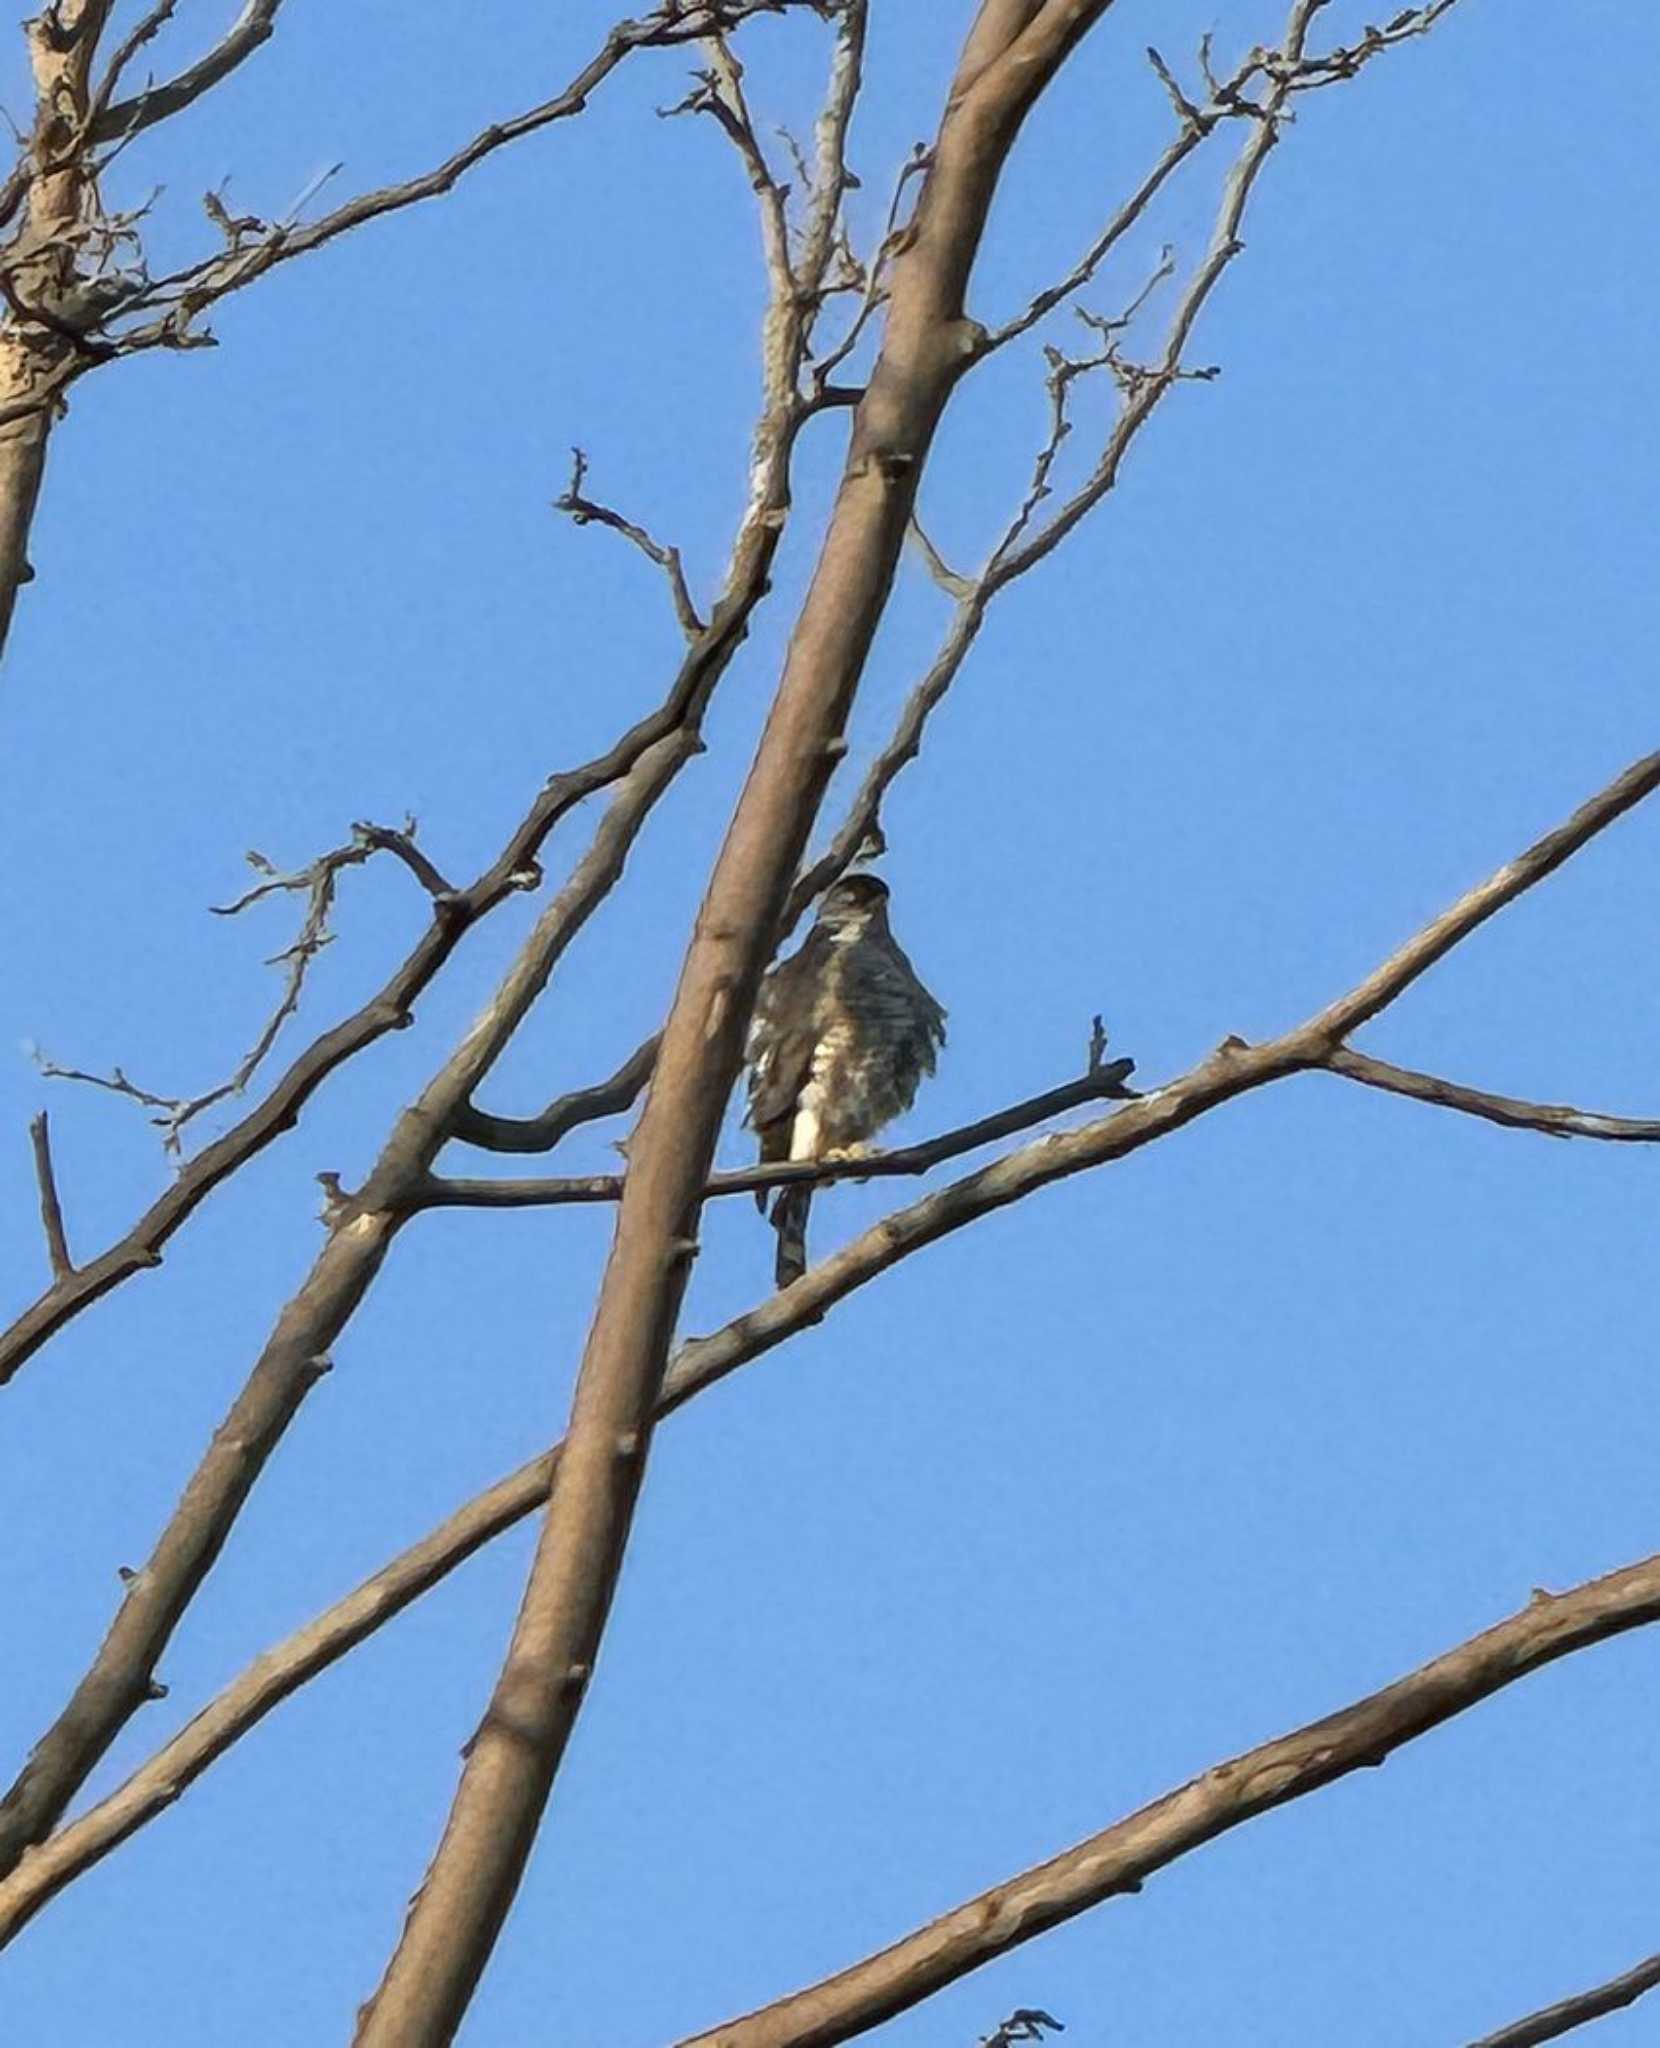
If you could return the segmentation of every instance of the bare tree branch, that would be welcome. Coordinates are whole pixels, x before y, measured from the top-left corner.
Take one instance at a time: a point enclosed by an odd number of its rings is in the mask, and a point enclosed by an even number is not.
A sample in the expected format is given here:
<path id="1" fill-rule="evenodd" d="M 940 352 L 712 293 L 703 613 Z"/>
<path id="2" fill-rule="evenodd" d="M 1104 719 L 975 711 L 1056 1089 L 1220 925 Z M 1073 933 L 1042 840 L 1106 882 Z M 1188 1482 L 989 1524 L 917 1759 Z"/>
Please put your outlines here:
<path id="1" fill-rule="evenodd" d="M 681 1344 L 653 1402 L 658 1421 L 710 1386 L 824 1317 L 830 1308 L 911 1253 L 1061 1178 L 1130 1154 L 1248 1089 L 1325 1064 L 1331 1045 L 1327 1020 L 1370 1002 L 1391 1002 L 1436 959 L 1660 785 L 1660 753 L 1634 764 L 1560 828 L 1466 894 L 1348 996 L 1293 1031 L 1253 1049 L 1235 1038 L 1179 1079 L 1078 1130 L 1046 1136 L 882 1219 L 803 1276 L 712 1334 Z M 490 1488 L 322 1617 L 267 1654 L 120 1790 L 50 1842 L 0 1886 L 0 1940 L 60 1888 L 173 1800 L 178 1791 L 277 1703 L 356 1645 L 483 1544 L 545 1501 L 563 1445 Z"/>
<path id="2" fill-rule="evenodd" d="M 46 1240 L 50 1268 L 55 1280 L 61 1280 L 73 1272 L 51 1153 L 48 1114 L 43 1109 L 30 1122 L 30 1133 L 35 1165 L 43 1230 Z"/>
<path id="3" fill-rule="evenodd" d="M 1209 80 L 1210 104 L 1183 117 L 1185 126 L 1082 259 L 1062 281 L 1040 293 L 1019 317 L 975 341 L 978 360 L 1026 333 L 1090 279 L 1176 169 L 1225 119 L 1250 119 L 1253 128 L 1226 181 L 1210 245 L 1177 301 L 1160 361 L 1153 368 L 1126 363 L 1109 333 L 1105 352 L 1075 365 L 1055 351 L 1050 357 L 1051 435 L 1038 456 L 1026 499 L 978 576 L 964 579 L 945 568 L 918 527 L 915 531 L 935 578 L 958 602 L 936 658 L 907 699 L 890 740 L 870 767 L 828 847 L 802 872 L 791 895 L 786 922 L 793 925 L 811 901 L 847 867 L 879 825 L 887 790 L 919 752 L 929 717 L 951 688 L 981 629 L 992 598 L 1042 559 L 1113 490 L 1130 445 L 1170 389 L 1180 382 L 1214 373 L 1188 370 L 1182 358 L 1200 311 L 1228 264 L 1242 249 L 1238 234 L 1255 180 L 1276 139 L 1291 91 L 1352 75 L 1352 70 L 1303 54 L 1310 22 L 1325 0 L 1295 6 L 1279 49 L 1253 52 L 1230 80 Z M 1034 512 L 1050 494 L 1052 467 L 1068 432 L 1065 404 L 1069 383 L 1088 366 L 1111 364 L 1119 377 L 1125 401 L 1101 455 L 1087 480 L 1035 536 L 1019 545 Z M 1436 6 L 1399 17 L 1400 29 L 1368 41 L 1353 68 L 1411 34 L 1422 33 L 1457 0 L 1439 0 Z M 1262 105 L 1243 97 L 1248 82 L 1262 75 L 1272 84 Z"/>
<path id="4" fill-rule="evenodd" d="M 1371 1087 L 1480 1117 L 1507 1127 L 1525 1129 L 1560 1138 L 1581 1137 L 1616 1142 L 1660 1143 L 1660 1120 L 1612 1117 L 1567 1106 L 1541 1104 L 1481 1091 L 1358 1053 L 1345 1046 L 1336 1046 L 1322 1063 L 1332 1072 Z"/>
<path id="5" fill-rule="evenodd" d="M 285 969 L 281 996 L 250 1048 L 227 1079 L 190 1098 L 164 1096 L 135 1085 L 118 1065 L 107 1077 L 40 1059 L 36 1062 L 45 1077 L 101 1087 L 159 1113 L 151 1119 L 162 1132 L 165 1150 L 179 1157 L 184 1127 L 203 1112 L 244 1091 L 269 1054 L 288 1019 L 298 1011 L 309 967 L 334 937 L 328 927 L 342 870 L 365 863 L 376 851 L 393 851 L 437 901 L 453 902 L 455 893 L 413 841 L 414 820 L 401 832 L 371 824 L 355 824 L 351 841 L 324 854 L 299 872 L 281 873 L 257 851 L 245 857 L 264 878 L 229 905 L 213 906 L 215 916 L 233 916 L 277 893 L 304 893 L 308 904 L 299 934 L 293 942 L 265 963 Z"/>
<path id="6" fill-rule="evenodd" d="M 78 147 L 92 95 L 91 71 L 109 12 L 109 0 L 60 0 L 23 24 L 36 96 L 30 136 L 0 196 L 0 222 L 10 228 L 21 210 L 23 216 L 0 260 L 0 283 L 14 316 L 0 327 L 0 650 L 5 646 L 18 592 L 34 575 L 26 552 L 42 480 L 56 393 L 99 356 L 82 346 L 82 288 L 87 282 L 81 244 L 90 187 L 85 148 Z M 33 317 L 18 314 L 19 290 L 24 286 Z"/>
<path id="7" fill-rule="evenodd" d="M 154 327 L 134 329 L 120 337 L 121 352 L 177 344 L 178 334 L 208 306 L 241 289 L 278 264 L 307 253 L 369 221 L 447 193 L 464 174 L 503 147 L 584 110 L 589 96 L 632 50 L 681 44 L 725 32 L 760 13 L 778 13 L 813 0 L 709 0 L 709 4 L 686 6 L 669 0 L 652 14 L 614 25 L 601 49 L 563 91 L 519 115 L 491 125 L 429 172 L 359 195 L 307 226 L 278 226 L 258 245 L 203 261 L 160 281 L 140 305 L 171 299 L 176 308 Z"/>
<path id="8" fill-rule="evenodd" d="M 596 522 L 617 531 L 666 572 L 676 616 L 688 640 L 695 640 L 705 629 L 687 588 L 679 549 L 656 542 L 648 532 L 612 509 L 582 495 L 588 462 L 581 448 L 573 448 L 573 468 L 571 481 L 565 492 L 555 501 L 555 509 L 569 515 L 578 526 Z"/>
<path id="9" fill-rule="evenodd" d="M 0 1805 L 0 1873 L 13 1869 L 27 1849 L 42 1839 L 132 1715 L 152 1695 L 157 1664 L 176 1625 L 205 1579 L 269 1456 L 330 1363 L 329 1350 L 360 1303 L 410 1211 L 409 1199 L 447 1136 L 448 1117 L 488 1070 L 544 985 L 556 961 L 614 884 L 637 834 L 676 772 L 699 748 L 694 725 L 672 730 L 645 751 L 623 779 L 572 877 L 550 902 L 486 1010 L 413 1105 L 400 1114 L 362 1191 L 330 1201 L 328 1237 L 306 1280 L 285 1309 L 144 1567 L 128 1579 L 120 1609 L 91 1665 Z"/>
<path id="10" fill-rule="evenodd" d="M 58 1892 L 174 1802 L 186 1787 L 275 1707 L 413 1602 L 487 1542 L 545 1503 L 562 1446 L 517 1470 L 460 1509 L 438 1528 L 301 1630 L 266 1652 L 117 1790 L 33 1851 L 0 1886 L 0 1946 L 4 1946 Z M 664 1418 L 742 1363 L 781 1341 L 776 1331 L 748 1330 L 754 1319 L 745 1317 L 715 1337 L 684 1346 L 666 1376 L 656 1414 Z M 967 1128 L 969 1135 L 999 1124 L 1025 1128 L 1046 1101 L 1045 1117 L 1086 1099 L 1089 1077 Z M 1101 1065 L 1092 1087 L 1110 1093 L 1120 1061 Z M 807 1313 L 796 1326 L 818 1319 Z"/>
<path id="11" fill-rule="evenodd" d="M 837 19 L 837 36 L 822 110 L 815 126 L 815 163 L 796 270 L 800 284 L 815 300 L 804 313 L 805 339 L 810 347 L 813 328 L 825 294 L 832 259 L 845 232 L 841 213 L 847 189 L 854 183 L 847 162 L 847 141 L 853 110 L 860 92 L 867 21 L 867 0 L 856 0 L 840 9 Z"/>
<path id="12" fill-rule="evenodd" d="M 1364 62 L 1381 51 L 1425 34 L 1458 0 L 1431 0 L 1431 4 L 1411 6 L 1402 9 L 1381 28 L 1368 26 L 1357 43 L 1305 59 L 1292 83 L 1295 92 L 1318 88 L 1330 80 L 1351 78 Z"/>
<path id="13" fill-rule="evenodd" d="M 328 1362 L 328 1353 L 373 1281 L 456 1119 L 538 998 L 566 947 L 619 880 L 628 852 L 651 810 L 684 764 L 703 749 L 698 725 L 764 591 L 789 506 L 789 462 L 802 411 L 796 384 L 805 341 L 794 278 L 773 276 L 763 404 L 751 467 L 749 500 L 740 521 L 723 592 L 697 645 L 688 651 L 666 710 L 641 722 L 612 749 L 598 787 L 622 777 L 586 853 L 536 924 L 485 1010 L 411 1107 L 399 1116 L 364 1187 L 352 1196 L 328 1187 L 328 1238 L 309 1276 L 279 1317 L 271 1337 L 145 1567 L 130 1580 L 121 1609 L 85 1677 L 0 1806 L 0 1873 L 13 1868 L 26 1849 L 39 1842 L 147 1694 L 172 1631 L 207 1575 L 266 1460 Z M 579 773 L 548 786 L 532 818 L 550 813 L 529 846 L 514 842 L 528 861 L 557 814 L 585 793 Z M 459 921 L 453 902 L 433 933 L 451 933 Z M 503 885 L 516 886 L 524 871 L 514 866 Z"/>
<path id="14" fill-rule="evenodd" d="M 1660 1954 L 1654 1955 L 1612 1980 L 1536 2012 L 1473 2043 L 1471 2048 L 1535 2048 L 1612 2012 L 1628 2007 L 1646 1992 L 1660 1986 Z"/>
<path id="15" fill-rule="evenodd" d="M 1398 1749 L 1562 1657 L 1660 1619 L 1660 1557 L 1652 1557 L 1560 1595 L 1537 1593 L 1525 1609 L 1364 1700 L 1230 1759 L 1054 1858 L 998 1885 L 835 1977 L 682 2042 L 679 2048 L 830 2048 L 892 2018 L 1018 1945 L 1115 1896 L 1133 1895 L 1153 1873 L 1232 1829 L 1361 1769 L 1377 1767 Z"/>
<path id="16" fill-rule="evenodd" d="M 966 1125 L 913 1145 L 851 1159 L 778 1164 L 711 1174 L 704 1192 L 708 1198 L 769 1190 L 780 1186 L 920 1175 L 937 1165 L 1086 1104 L 1108 1098 L 1135 1100 L 1139 1092 L 1124 1085 L 1135 1061 L 1122 1058 L 1102 1066 L 1073 1081 Z M 611 1202 L 621 1198 L 625 1177 L 619 1174 L 520 1181 L 429 1177 L 415 1197 L 415 1207 L 521 1208 Z"/>
<path id="17" fill-rule="evenodd" d="M 649 1080 L 656 1058 L 659 1039 L 654 1035 L 642 1043 L 607 1080 L 557 1097 L 536 1117 L 519 1119 L 485 1113 L 468 1104 L 456 1117 L 452 1137 L 501 1154 L 530 1154 L 551 1151 L 574 1127 L 629 1110 Z"/>
<path id="18" fill-rule="evenodd" d="M 133 57 L 153 39 L 171 18 L 176 9 L 177 0 L 156 0 L 156 4 L 141 18 L 114 52 L 93 98 L 73 147 L 78 149 L 97 138 L 100 125 L 107 115 L 115 91 Z"/>
<path id="19" fill-rule="evenodd" d="M 798 389 L 836 240 L 839 206 L 850 181 L 845 159 L 846 139 L 861 80 L 868 0 L 848 0 L 841 8 L 823 109 L 817 123 L 818 173 L 800 254 L 791 266 L 784 195 L 772 178 L 742 95 L 740 68 L 721 44 L 716 68 L 701 74 L 699 88 L 676 111 L 706 112 L 715 117 L 736 147 L 757 198 L 771 309 L 763 325 L 763 376 L 766 402 L 753 449 L 750 518 L 780 524 L 786 508 L 770 482 L 789 438 L 827 400 L 824 391 L 802 399 Z M 467 1104 L 455 1120 L 452 1135 L 489 1150 L 519 1154 L 548 1151 L 576 1125 L 630 1108 L 655 1068 L 660 1036 L 653 1033 L 608 1080 L 555 1100 L 538 1118 L 516 1119 L 491 1115 Z"/>
<path id="20" fill-rule="evenodd" d="M 981 354 L 990 354 L 1028 332 L 1092 279 L 1106 258 L 1138 221 L 1177 169 L 1195 152 L 1221 121 L 1247 114 L 1236 93 L 1254 72 L 1249 60 L 1230 85 L 1235 95 L 1225 99 L 1214 95 L 1210 106 L 1202 110 L 1178 97 L 1177 110 L 1183 126 L 1129 198 L 1125 201 L 1073 269 L 1054 284 L 1039 292 L 1020 315 L 986 334 Z M 1168 73 L 1156 51 L 1148 51 L 1156 70 L 1169 87 Z"/>
<path id="21" fill-rule="evenodd" d="M 1289 17 L 1277 73 L 1245 142 L 1224 183 L 1220 209 L 1208 248 L 1177 301 L 1160 360 L 1124 381 L 1125 404 L 1090 477 L 1025 545 L 1005 545 L 988 572 L 1003 582 L 1018 577 L 1049 553 L 1114 486 L 1127 448 L 1165 395 L 1182 378 L 1185 351 L 1200 312 L 1230 263 L 1244 250 L 1239 234 L 1251 191 L 1280 135 L 1280 124 L 1314 16 L 1328 0 L 1296 0 Z"/>
<path id="22" fill-rule="evenodd" d="M 111 105 L 108 99 L 134 49 L 128 49 L 122 61 L 112 66 L 103 91 L 103 104 L 91 128 L 94 142 L 110 141 L 137 133 L 183 110 L 231 73 L 272 35 L 282 0 L 248 0 L 240 15 L 215 48 L 170 81 L 150 85 L 128 100 Z"/>
<path id="23" fill-rule="evenodd" d="M 632 1148 L 613 1249 L 578 1377 L 565 1451 L 510 1650 L 487 1715 L 471 1745 L 450 1820 L 380 1988 L 359 2019 L 361 2048 L 416 2048 L 449 2040 L 463 2015 L 516 1888 L 593 1666 L 629 1533 L 678 1307 L 696 1248 L 697 1212 L 750 1010 L 898 561 L 922 464 L 965 359 L 964 292 L 996 181 L 1024 116 L 1109 0 L 985 0 L 965 48 L 905 250 L 892 265 L 884 345 L 855 418 L 843 481 L 762 740 L 703 901 Z M 716 48 L 719 100 L 737 120 L 736 79 Z"/>
<path id="24" fill-rule="evenodd" d="M 582 111 L 592 93 L 634 49 L 677 45 L 730 30 L 756 15 L 816 4 L 816 0 L 668 0 L 650 15 L 616 23 L 600 50 L 562 92 L 510 120 L 494 123 L 429 172 L 362 194 L 305 226 L 297 218 L 310 189 L 284 219 L 270 224 L 249 216 L 224 250 L 157 280 L 141 264 L 112 267 L 108 259 L 123 231 L 97 208 L 89 228 L 82 203 L 104 165 L 92 160 L 98 141 L 124 146 L 135 134 L 186 107 L 229 74 L 271 34 L 280 0 L 251 0 L 217 48 L 174 80 L 112 105 L 91 91 L 90 69 L 108 9 L 107 0 L 66 0 L 30 26 L 38 117 L 29 150 L 0 191 L 0 226 L 28 200 L 27 230 L 0 254 L 0 286 L 16 317 L 0 331 L 0 649 L 4 645 L 18 591 L 33 575 L 26 553 L 51 429 L 69 387 L 100 363 L 155 349 L 181 350 L 213 344 L 198 322 L 209 308 L 275 267 L 380 217 L 446 193 L 474 166 L 514 141 Z M 172 11 L 162 0 L 120 48 L 103 84 L 110 92 L 130 58 Z M 82 245 L 90 231 L 102 238 L 96 262 L 84 261 Z"/>
<path id="25" fill-rule="evenodd" d="M 539 853 L 553 830 L 578 804 L 624 777 L 648 748 L 683 724 L 707 681 L 722 671 L 747 632 L 748 618 L 764 587 L 763 555 L 745 556 L 746 580 L 735 580 L 703 639 L 689 650 L 665 699 L 600 756 L 550 778 L 498 857 L 467 889 L 456 893 L 433 891 L 433 918 L 414 948 L 375 996 L 304 1049 L 260 1105 L 194 1157 L 121 1239 L 33 1302 L 0 1336 L 0 1386 L 68 1321 L 135 1273 L 160 1265 L 163 1246 L 214 1189 L 295 1124 L 305 1103 L 331 1072 L 390 1032 L 412 1022 L 412 1006 L 446 963 L 467 931 L 518 892 L 540 884 Z M 427 886 L 442 877 L 415 870 Z"/>
<path id="26" fill-rule="evenodd" d="M 1380 1013 L 1412 983 L 1495 914 L 1552 873 L 1593 838 L 1660 787 L 1660 752 L 1640 758 L 1554 829 L 1461 898 L 1393 954 L 1360 984 L 1309 1021 L 1302 1031 L 1328 1044 L 1342 1040 Z"/>

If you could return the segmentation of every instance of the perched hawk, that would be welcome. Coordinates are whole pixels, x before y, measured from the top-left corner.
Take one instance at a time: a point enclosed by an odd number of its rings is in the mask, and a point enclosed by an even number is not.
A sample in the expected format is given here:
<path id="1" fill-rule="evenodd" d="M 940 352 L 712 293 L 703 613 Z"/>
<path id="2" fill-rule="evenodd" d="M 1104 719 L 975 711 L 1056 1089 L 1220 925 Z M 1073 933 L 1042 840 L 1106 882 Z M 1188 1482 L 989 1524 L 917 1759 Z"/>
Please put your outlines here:
<path id="1" fill-rule="evenodd" d="M 748 1123 L 758 1132 L 762 1163 L 856 1157 L 880 1129 L 910 1106 L 922 1077 L 933 1073 L 947 1014 L 922 984 L 888 928 L 888 886 L 871 874 L 842 879 L 826 893 L 816 922 L 798 952 L 771 970 L 762 984 L 745 1051 L 750 1069 Z M 771 1217 L 778 1236 L 776 1279 L 782 1289 L 806 1269 L 805 1227 L 812 1192 L 804 1185 L 779 1189 Z"/>

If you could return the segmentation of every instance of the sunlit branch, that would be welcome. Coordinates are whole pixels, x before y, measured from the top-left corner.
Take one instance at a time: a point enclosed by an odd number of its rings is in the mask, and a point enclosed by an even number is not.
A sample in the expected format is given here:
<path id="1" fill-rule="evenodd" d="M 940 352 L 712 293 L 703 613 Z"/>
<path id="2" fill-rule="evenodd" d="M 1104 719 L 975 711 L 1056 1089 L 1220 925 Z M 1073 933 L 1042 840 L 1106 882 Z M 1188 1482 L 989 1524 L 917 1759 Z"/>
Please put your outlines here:
<path id="1" fill-rule="evenodd" d="M 1653 1557 L 1559 1595 L 1539 1593 L 1525 1609 L 1364 1700 L 1227 1760 L 1064 1853 L 1007 1880 L 834 1977 L 682 2042 L 679 2048 L 829 2048 L 893 2017 L 1030 1939 L 1109 1899 L 1136 1894 L 1154 1873 L 1228 1831 L 1360 1770 L 1378 1767 L 1402 1747 L 1562 1657 L 1660 1619 L 1660 1557 Z"/>

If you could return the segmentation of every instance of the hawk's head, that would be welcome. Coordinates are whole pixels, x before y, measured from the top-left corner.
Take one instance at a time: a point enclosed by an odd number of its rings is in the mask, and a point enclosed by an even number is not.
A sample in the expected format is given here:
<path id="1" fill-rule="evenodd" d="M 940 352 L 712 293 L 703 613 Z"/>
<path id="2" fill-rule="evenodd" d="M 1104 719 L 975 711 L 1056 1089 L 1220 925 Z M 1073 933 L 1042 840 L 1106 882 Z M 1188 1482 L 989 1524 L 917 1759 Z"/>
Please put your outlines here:
<path id="1" fill-rule="evenodd" d="M 884 924 L 889 893 L 887 885 L 875 875 L 864 873 L 843 878 L 828 890 L 820 906 L 817 923 L 835 939 L 856 939 L 870 928 Z"/>

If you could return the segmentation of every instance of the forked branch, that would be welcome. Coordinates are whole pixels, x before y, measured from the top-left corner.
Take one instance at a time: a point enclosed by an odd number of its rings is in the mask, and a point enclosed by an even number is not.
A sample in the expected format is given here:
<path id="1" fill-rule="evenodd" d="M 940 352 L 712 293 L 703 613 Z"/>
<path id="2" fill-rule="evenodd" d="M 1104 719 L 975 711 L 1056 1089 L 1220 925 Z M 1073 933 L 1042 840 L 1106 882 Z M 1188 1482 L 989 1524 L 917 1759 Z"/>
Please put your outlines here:
<path id="1" fill-rule="evenodd" d="M 571 481 L 554 506 L 580 526 L 597 522 L 619 533 L 666 572 L 676 616 L 687 638 L 694 641 L 705 629 L 686 584 L 680 552 L 674 546 L 658 543 L 647 530 L 583 493 L 588 463 L 581 447 L 574 448 Z"/>
<path id="2" fill-rule="evenodd" d="M 129 99 L 110 104 L 109 95 L 125 69 L 125 60 L 113 64 L 106 80 L 103 102 L 91 129 L 93 142 L 113 141 L 133 135 L 183 110 L 228 76 L 271 37 L 283 0 L 250 0 L 217 46 L 172 79 L 150 84 Z"/>

